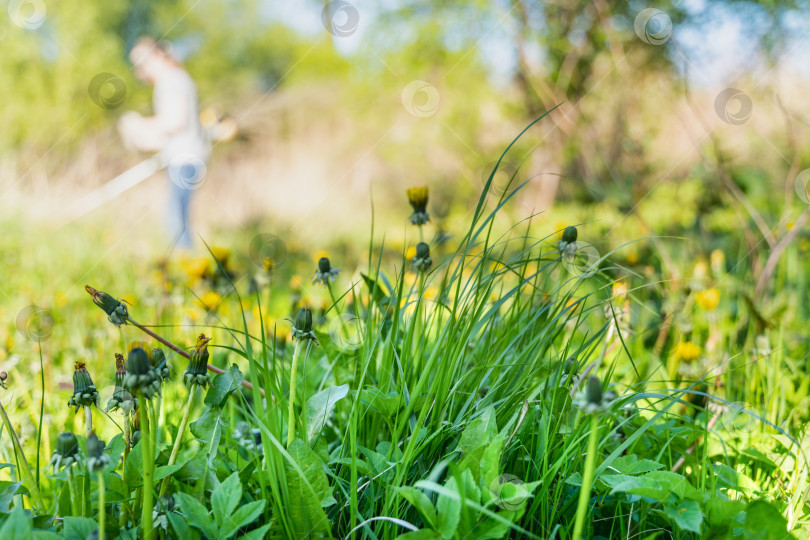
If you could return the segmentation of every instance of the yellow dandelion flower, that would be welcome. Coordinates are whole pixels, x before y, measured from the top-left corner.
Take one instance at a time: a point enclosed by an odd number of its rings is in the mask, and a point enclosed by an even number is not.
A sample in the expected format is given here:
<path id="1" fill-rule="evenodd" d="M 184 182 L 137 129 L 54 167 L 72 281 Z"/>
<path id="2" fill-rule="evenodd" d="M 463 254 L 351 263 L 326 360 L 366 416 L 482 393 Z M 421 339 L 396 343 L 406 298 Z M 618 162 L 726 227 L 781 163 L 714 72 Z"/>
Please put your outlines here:
<path id="1" fill-rule="evenodd" d="M 416 246 L 411 246 L 406 250 L 405 254 L 405 258 L 408 260 L 412 260 L 416 255 Z"/>
<path id="2" fill-rule="evenodd" d="M 301 276 L 296 274 L 291 277 L 289 283 L 290 288 L 294 291 L 297 291 L 301 289 L 302 283 L 303 281 Z"/>
<path id="3" fill-rule="evenodd" d="M 626 260 L 628 264 L 633 265 L 637 264 L 639 260 L 639 256 L 637 252 L 634 251 L 627 254 Z"/>
<path id="4" fill-rule="evenodd" d="M 725 259 L 723 251 L 718 249 L 712 251 L 710 258 L 710 262 L 713 274 L 716 276 L 718 276 L 722 274 L 725 267 Z"/>
<path id="5" fill-rule="evenodd" d="M 692 342 L 686 341 L 682 341 L 677 344 L 674 353 L 675 357 L 682 361 L 689 362 L 696 360 L 701 355 L 701 347 Z"/>
<path id="6" fill-rule="evenodd" d="M 703 261 L 699 261 L 694 265 L 693 276 L 695 278 L 704 278 L 708 276 L 708 268 L 707 264 Z"/>
<path id="7" fill-rule="evenodd" d="M 329 258 L 329 253 L 324 250 L 320 250 L 315 253 L 314 259 L 317 263 L 321 258 Z"/>
<path id="8" fill-rule="evenodd" d="M 216 310 L 220 303 L 222 299 L 221 295 L 214 291 L 208 291 L 199 299 L 199 303 L 207 310 L 212 311 Z"/>
<path id="9" fill-rule="evenodd" d="M 123 301 L 130 306 L 135 306 L 136 304 L 136 300 L 134 295 L 130 294 L 126 294 L 121 297 L 122 302 Z"/>
<path id="10" fill-rule="evenodd" d="M 210 260 L 206 257 L 198 257 L 182 263 L 182 266 L 185 273 L 192 279 L 200 279 L 206 276 L 209 272 Z"/>
<path id="11" fill-rule="evenodd" d="M 201 315 L 198 309 L 193 307 L 190 307 L 185 310 L 185 315 L 191 323 L 197 323 L 201 319 Z"/>
<path id="12" fill-rule="evenodd" d="M 227 267 L 230 255 L 231 255 L 231 250 L 227 248 L 223 247 L 215 247 L 213 246 L 210 248 L 213 255 L 220 263 L 223 267 Z"/>
<path id="13" fill-rule="evenodd" d="M 432 301 L 438 297 L 439 291 L 438 287 L 434 286 L 427 286 L 424 291 L 424 299 Z"/>
<path id="14" fill-rule="evenodd" d="M 628 294 L 628 288 L 626 282 L 620 280 L 613 283 L 612 288 L 612 294 L 613 298 L 620 301 L 626 299 Z"/>
<path id="15" fill-rule="evenodd" d="M 710 311 L 716 308 L 719 303 L 720 297 L 720 291 L 716 288 L 710 288 L 696 293 L 696 302 L 703 310 Z"/>

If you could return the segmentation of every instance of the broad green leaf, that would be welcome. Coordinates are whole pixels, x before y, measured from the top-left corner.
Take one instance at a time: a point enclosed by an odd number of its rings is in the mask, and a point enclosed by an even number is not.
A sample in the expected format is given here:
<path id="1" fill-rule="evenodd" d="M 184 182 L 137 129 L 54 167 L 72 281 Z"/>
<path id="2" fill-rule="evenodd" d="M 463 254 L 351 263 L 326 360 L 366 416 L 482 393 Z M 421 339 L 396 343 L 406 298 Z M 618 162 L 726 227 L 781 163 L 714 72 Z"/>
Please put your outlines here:
<path id="1" fill-rule="evenodd" d="M 232 364 L 225 372 L 215 376 L 211 385 L 204 399 L 204 403 L 212 407 L 222 407 L 229 395 L 238 389 L 243 379 L 243 375 L 236 364 Z"/>
<path id="2" fill-rule="evenodd" d="M 227 517 L 231 515 L 241 499 L 243 491 L 238 472 L 234 472 L 223 481 L 213 492 L 211 498 L 211 504 L 217 525 L 222 529 Z"/>
<path id="3" fill-rule="evenodd" d="M 663 464 L 647 459 L 643 459 L 639 460 L 637 455 L 632 454 L 617 458 L 611 465 L 611 469 L 615 469 L 618 473 L 623 474 L 632 475 L 641 474 L 657 470 L 663 468 Z"/>
<path id="4" fill-rule="evenodd" d="M 63 540 L 63 536 L 56 533 L 50 531 L 40 530 L 32 530 L 32 536 L 33 540 Z"/>
<path id="5" fill-rule="evenodd" d="M 660 482 L 662 486 L 669 490 L 680 498 L 688 498 L 700 502 L 703 500 L 702 494 L 687 481 L 682 475 L 669 471 L 653 471 L 644 475 L 644 477 Z"/>
<path id="6" fill-rule="evenodd" d="M 7 513 L 11 512 L 11 505 L 13 501 L 13 497 L 16 495 L 22 484 L 22 480 L 14 483 L 10 482 L 1 484 L 5 486 L 0 494 L 0 513 Z"/>
<path id="7" fill-rule="evenodd" d="M 327 421 L 336 403 L 348 394 L 349 386 L 345 385 L 328 387 L 315 394 L 308 399 L 306 405 L 307 434 L 310 441 L 320 433 Z"/>
<path id="8" fill-rule="evenodd" d="M 225 519 L 223 524 L 220 528 L 220 534 L 219 538 L 225 539 L 230 537 L 237 533 L 239 529 L 245 527 L 254 521 L 262 514 L 265 504 L 265 500 L 259 500 L 244 505 L 237 509 L 232 515 L 228 514 Z"/>
<path id="9" fill-rule="evenodd" d="M 141 470 L 142 464 L 142 447 L 143 439 L 141 439 L 130 451 L 127 457 L 125 465 L 125 475 L 129 491 L 131 491 L 142 484 L 142 474 Z"/>
<path id="10" fill-rule="evenodd" d="M 183 492 L 178 492 L 175 497 L 190 526 L 198 528 L 209 538 L 217 538 L 218 530 L 210 516 L 208 510 L 201 503 L 191 496 Z"/>
<path id="11" fill-rule="evenodd" d="M 665 505 L 664 510 L 665 513 L 680 529 L 700 534 L 704 515 L 701 510 L 700 505 L 697 501 L 687 499 L 680 502 L 677 506 L 669 504 Z"/>
<path id="12" fill-rule="evenodd" d="M 322 462 L 310 448 L 307 443 L 296 438 L 287 450 L 300 472 L 289 463 L 285 461 L 285 467 L 290 498 L 295 504 L 288 508 L 296 538 L 329 536 L 330 526 L 328 519 L 322 508 L 322 502 L 332 494 Z"/>
<path id="13" fill-rule="evenodd" d="M 457 450 L 464 452 L 471 452 L 489 444 L 497 432 L 495 413 L 494 407 L 490 406 L 483 411 L 481 415 L 471 421 L 465 429 L 458 444 Z"/>
<path id="14" fill-rule="evenodd" d="M 190 424 L 190 429 L 193 435 L 203 442 L 208 456 L 208 462 L 210 467 L 217 452 L 222 433 L 222 410 L 218 408 L 207 407 L 199 419 Z"/>
<path id="15" fill-rule="evenodd" d="M 98 529 L 97 521 L 84 517 L 74 517 L 68 516 L 63 519 L 63 535 L 66 540 L 85 540 Z"/>
<path id="16" fill-rule="evenodd" d="M 462 500 L 440 493 L 436 503 L 437 515 L 437 524 L 436 528 L 445 539 L 453 538 L 459 523 Z M 444 486 L 447 490 L 458 494 L 459 492 L 456 483 L 455 477 L 451 477 L 445 482 Z"/>
<path id="17" fill-rule="evenodd" d="M 660 501 L 665 501 L 670 495 L 670 490 L 660 482 L 651 478 L 644 476 L 632 476 L 620 474 L 614 475 L 603 475 L 599 479 L 612 488 L 611 494 L 619 492 L 623 492 L 650 498 Z"/>
<path id="18" fill-rule="evenodd" d="M 172 527 L 175 531 L 177 533 L 177 537 L 185 540 L 188 538 L 190 533 L 189 526 L 185 517 L 177 512 L 167 512 L 167 516 L 170 523 Z"/>
<path id="19" fill-rule="evenodd" d="M 270 527 L 270 524 L 266 524 L 254 530 L 248 532 L 241 536 L 239 540 L 263 540 L 266 534 Z"/>
<path id="20" fill-rule="evenodd" d="M 184 466 L 185 462 L 181 463 L 175 463 L 174 465 L 170 465 L 162 466 L 155 468 L 154 473 L 153 479 L 155 482 L 173 474 Z"/>
<path id="21" fill-rule="evenodd" d="M 400 535 L 395 538 L 395 540 L 433 540 L 443 538 L 437 531 L 430 529 L 425 528 L 420 530 L 407 532 Z"/>
<path id="22" fill-rule="evenodd" d="M 731 520 L 745 510 L 745 505 L 742 501 L 720 499 L 716 496 L 708 500 L 704 504 L 704 508 L 706 516 L 706 520 L 710 527 L 726 527 L 730 525 Z"/>
<path id="23" fill-rule="evenodd" d="M 436 513 L 432 503 L 428 497 L 421 491 L 409 486 L 396 488 L 396 491 L 412 505 L 415 507 L 420 514 L 424 522 L 432 528 L 436 527 Z"/>
<path id="24" fill-rule="evenodd" d="M 398 393 L 394 392 L 386 394 L 375 387 L 368 386 L 360 391 L 360 400 L 364 403 L 373 408 L 386 417 L 393 417 L 399 408 L 401 399 Z"/>
<path id="25" fill-rule="evenodd" d="M 768 502 L 762 501 L 755 501 L 746 506 L 746 514 L 744 532 L 744 538 L 747 540 L 783 540 L 795 538 L 787 532 L 787 522 L 780 512 Z"/>
<path id="26" fill-rule="evenodd" d="M 0 531 L 0 538 L 4 539 L 25 540 L 32 540 L 32 526 L 30 518 L 26 514 L 22 507 L 19 503 L 6 519 Z"/>

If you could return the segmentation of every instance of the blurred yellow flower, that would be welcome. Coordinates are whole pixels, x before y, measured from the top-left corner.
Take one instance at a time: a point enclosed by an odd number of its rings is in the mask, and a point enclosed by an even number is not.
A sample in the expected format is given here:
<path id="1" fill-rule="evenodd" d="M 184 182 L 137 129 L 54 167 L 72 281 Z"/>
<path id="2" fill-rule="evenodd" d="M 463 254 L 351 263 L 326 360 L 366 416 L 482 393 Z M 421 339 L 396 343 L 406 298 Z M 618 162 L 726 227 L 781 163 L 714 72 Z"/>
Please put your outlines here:
<path id="1" fill-rule="evenodd" d="M 184 272 L 192 279 L 200 279 L 206 276 L 209 270 L 210 260 L 206 257 L 199 257 L 183 262 L 182 265 Z"/>
<path id="2" fill-rule="evenodd" d="M 213 291 L 209 291 L 204 294 L 199 300 L 200 304 L 208 311 L 212 311 L 216 310 L 220 303 L 222 299 L 221 295 Z"/>
<path id="3" fill-rule="evenodd" d="M 314 259 L 317 263 L 321 258 L 329 258 L 329 253 L 324 250 L 320 250 L 315 253 Z"/>
<path id="4" fill-rule="evenodd" d="M 405 258 L 408 260 L 412 260 L 416 255 L 416 248 L 415 246 L 411 246 L 406 250 L 405 254 Z"/>
<path id="5" fill-rule="evenodd" d="M 211 252 L 215 258 L 219 261 L 222 266 L 227 268 L 230 255 L 231 255 L 231 250 L 227 248 L 223 247 L 217 247 L 211 246 Z"/>
<path id="6" fill-rule="evenodd" d="M 682 361 L 689 362 L 696 360 L 701 355 L 701 347 L 692 342 L 686 341 L 682 341 L 677 344 L 674 353 L 675 357 Z"/>
<path id="7" fill-rule="evenodd" d="M 710 311 L 716 308 L 719 303 L 720 297 L 720 291 L 716 288 L 710 288 L 696 293 L 696 303 L 704 310 Z"/>
<path id="8" fill-rule="evenodd" d="M 704 261 L 700 261 L 695 264 L 693 272 L 693 278 L 704 278 L 708 276 L 708 267 Z"/>
<path id="9" fill-rule="evenodd" d="M 627 298 L 628 292 L 627 284 L 624 281 L 620 280 L 613 283 L 612 288 L 612 296 L 617 300 L 623 300 Z"/>
<path id="10" fill-rule="evenodd" d="M 198 309 L 194 307 L 190 307 L 185 310 L 185 314 L 191 323 L 197 323 L 200 319 L 200 313 Z"/>
<path id="11" fill-rule="evenodd" d="M 434 286 L 427 286 L 424 291 L 424 300 L 434 300 L 438 297 L 439 289 Z"/>
<path id="12" fill-rule="evenodd" d="M 633 265 L 637 264 L 639 260 L 639 256 L 637 252 L 635 251 L 631 251 L 633 252 L 628 253 L 626 259 L 627 263 L 631 265 Z"/>
<path id="13" fill-rule="evenodd" d="M 290 288 L 294 291 L 297 291 L 301 289 L 302 281 L 302 280 L 301 276 L 296 274 L 291 277 L 289 283 Z"/>
<path id="14" fill-rule="evenodd" d="M 710 257 L 710 262 L 713 273 L 715 277 L 722 275 L 725 265 L 725 259 L 723 251 L 719 249 L 712 250 Z"/>
<path id="15" fill-rule="evenodd" d="M 121 297 L 121 300 L 131 306 L 135 306 L 136 304 L 136 300 L 133 294 L 126 294 Z"/>

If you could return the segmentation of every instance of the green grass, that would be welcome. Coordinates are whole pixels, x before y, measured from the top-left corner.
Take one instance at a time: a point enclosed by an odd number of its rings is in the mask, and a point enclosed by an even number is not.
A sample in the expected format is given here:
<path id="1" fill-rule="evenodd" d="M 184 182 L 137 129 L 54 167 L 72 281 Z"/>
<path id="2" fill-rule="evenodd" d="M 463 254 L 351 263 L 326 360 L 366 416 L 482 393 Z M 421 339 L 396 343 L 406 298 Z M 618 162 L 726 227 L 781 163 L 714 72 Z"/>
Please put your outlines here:
<path id="1" fill-rule="evenodd" d="M 810 401 L 806 375 L 805 306 L 775 300 L 763 307 L 737 293 L 753 287 L 744 266 L 715 261 L 700 281 L 668 276 L 654 251 L 647 261 L 625 263 L 623 249 L 588 233 L 598 225 L 579 224 L 579 237 L 604 249 L 593 274 L 580 249 L 574 270 L 559 249 L 559 231 L 537 238 L 535 218 L 503 226 L 510 195 L 495 200 L 485 192 L 455 247 L 433 242 L 431 269 L 415 275 L 401 251 L 389 249 L 372 226 L 369 243 L 331 261 L 337 268 L 363 258 L 361 270 L 341 273 L 332 288 L 291 285 L 293 274 L 316 267 L 309 253 L 293 250 L 270 271 L 252 262 L 247 249 L 210 258 L 200 278 L 187 282 L 172 263 L 160 274 L 143 257 L 96 262 L 98 246 L 78 240 L 41 252 L 54 256 L 9 277 L 5 295 L 22 303 L 53 294 L 54 332 L 35 341 L 7 342 L 3 353 L 9 375 L 0 399 L 22 444 L 22 452 L 10 444 L 8 421 L 1 432 L 0 537 L 85 538 L 105 516 L 107 538 L 139 536 L 153 498 L 157 536 L 185 538 L 572 538 L 578 512 L 587 538 L 764 538 L 807 537 L 806 423 Z M 181 383 L 187 360 L 163 346 L 175 373 L 141 419 L 153 427 L 129 450 L 121 431 L 126 416 L 93 410 L 94 424 L 113 463 L 103 474 L 103 487 L 80 463 L 69 474 L 45 469 L 59 431 L 75 431 L 85 453 L 84 420 L 66 407 L 73 360 L 84 360 L 105 401 L 114 378 L 114 354 L 147 337 L 130 324 L 115 328 L 82 290 L 84 281 L 119 298 L 132 294 L 131 317 L 189 352 L 201 332 L 211 337 L 209 362 L 225 371 L 193 399 Z M 807 292 L 801 246 L 790 246 L 774 277 L 779 286 L 800 295 Z M 318 343 L 289 340 L 290 322 L 303 304 L 312 306 Z M 617 396 L 598 411 L 586 410 L 583 392 L 591 375 Z M 698 290 L 719 289 L 716 306 L 697 297 Z M 176 436 L 190 403 L 190 435 Z M 20 333 L 5 307 L 6 337 Z M 153 468 L 152 493 L 144 493 L 142 478 Z M 413 231 L 400 244 L 414 244 L 424 231 Z M 20 326 L 29 336 L 48 321 Z M 71 283 L 67 297 L 57 296 L 66 275 Z M 698 344 L 698 357 L 690 358 L 685 342 Z M 294 350 L 299 355 L 296 375 L 290 373 Z M 695 258 L 682 254 L 690 276 Z M 85 504 L 70 504 L 74 488 Z M 592 464 L 593 482 L 585 475 L 586 461 Z M 171 498 L 158 497 L 163 482 Z M 304 297 L 318 294 L 324 306 Z"/>

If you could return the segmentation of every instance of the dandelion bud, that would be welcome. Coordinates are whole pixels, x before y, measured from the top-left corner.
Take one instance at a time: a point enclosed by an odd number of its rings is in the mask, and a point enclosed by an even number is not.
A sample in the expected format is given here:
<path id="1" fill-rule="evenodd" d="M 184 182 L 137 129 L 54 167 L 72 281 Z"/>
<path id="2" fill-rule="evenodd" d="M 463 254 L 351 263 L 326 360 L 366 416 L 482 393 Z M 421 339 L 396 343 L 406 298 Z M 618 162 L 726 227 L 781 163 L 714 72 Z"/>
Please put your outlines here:
<path id="1" fill-rule="evenodd" d="M 577 240 L 578 232 L 575 226 L 567 226 L 563 232 L 562 240 L 567 243 L 575 242 Z"/>
<path id="2" fill-rule="evenodd" d="M 429 215 L 426 210 L 428 199 L 428 195 L 429 191 L 427 186 L 426 186 L 407 189 L 406 192 L 409 202 L 413 208 L 413 212 L 410 217 L 410 222 L 415 225 L 422 226 L 430 220 Z"/>
<path id="3" fill-rule="evenodd" d="M 586 396 L 588 403 L 595 404 L 599 404 L 601 401 L 603 396 L 603 392 L 601 383 L 596 377 L 590 376 L 587 381 Z"/>
<path id="4" fill-rule="evenodd" d="M 200 334 L 194 349 L 191 353 L 188 367 L 184 374 L 183 380 L 185 385 L 190 388 L 194 384 L 204 387 L 211 382 L 207 370 L 207 365 L 209 357 L 207 346 L 210 340 L 204 334 Z"/>
<path id="5" fill-rule="evenodd" d="M 8 376 L 6 372 L 4 371 L 0 371 L 0 387 L 4 388 L 5 390 L 6 386 L 6 381 Z"/>
<path id="6" fill-rule="evenodd" d="M 81 407 L 97 405 L 99 397 L 98 391 L 86 369 L 84 362 L 77 361 L 75 364 L 75 370 L 73 376 L 74 391 L 68 402 L 69 406 L 74 406 L 76 411 Z"/>
<path id="7" fill-rule="evenodd" d="M 92 297 L 95 304 L 104 310 L 107 314 L 109 319 L 114 325 L 119 326 L 123 324 L 127 324 L 128 311 L 124 303 L 115 299 L 111 296 L 103 291 L 99 291 L 88 285 L 84 288 Z"/>
<path id="8" fill-rule="evenodd" d="M 430 256 L 430 248 L 428 244 L 424 242 L 420 242 L 416 247 L 416 254 L 412 261 L 411 267 L 414 272 L 426 272 L 432 264 L 432 260 Z"/>
<path id="9" fill-rule="evenodd" d="M 330 260 L 326 257 L 321 257 L 318 262 L 318 267 L 312 279 L 313 284 L 320 282 L 325 285 L 328 285 L 330 281 L 334 281 L 340 271 L 339 269 L 331 267 Z"/>
<path id="10" fill-rule="evenodd" d="M 159 379 L 154 369 L 151 364 L 150 354 L 137 341 L 130 346 L 127 362 L 127 373 L 124 378 L 124 388 L 134 396 L 141 395 L 147 399 L 152 399 L 156 393 L 159 393 L 160 383 Z"/>
<path id="11" fill-rule="evenodd" d="M 159 378 L 163 381 L 170 378 L 172 365 L 168 363 L 166 356 L 161 348 L 154 348 L 152 353 L 155 370 Z"/>
<path id="12" fill-rule="evenodd" d="M 101 440 L 96 436 L 95 432 L 92 431 L 86 442 L 87 458 L 87 468 L 90 472 L 95 473 L 102 472 L 107 466 L 111 464 L 111 458 L 103 452 L 106 445 L 105 441 Z"/>
<path id="13" fill-rule="evenodd" d="M 587 414 L 593 414 L 607 411 L 617 396 L 613 391 L 604 392 L 602 388 L 602 384 L 597 377 L 591 376 L 586 382 L 586 387 L 584 391 L 578 392 L 573 404 L 578 407 Z"/>
<path id="14" fill-rule="evenodd" d="M 291 332 L 293 338 L 300 339 L 310 339 L 318 343 L 317 339 L 312 329 L 313 320 L 311 310 L 308 308 L 301 308 L 298 313 L 292 327 Z"/>
<path id="15" fill-rule="evenodd" d="M 124 364 L 124 358 L 122 354 L 115 353 L 116 365 L 115 385 L 113 395 L 108 402 L 106 408 L 106 412 L 119 409 L 127 413 L 133 412 L 136 406 L 133 396 L 124 388 L 124 379 L 127 373 Z"/>
<path id="16" fill-rule="evenodd" d="M 53 453 L 50 463 L 55 472 L 61 468 L 69 468 L 72 464 L 80 461 L 80 456 L 77 437 L 72 432 L 63 432 L 57 438 L 56 448 Z"/>

